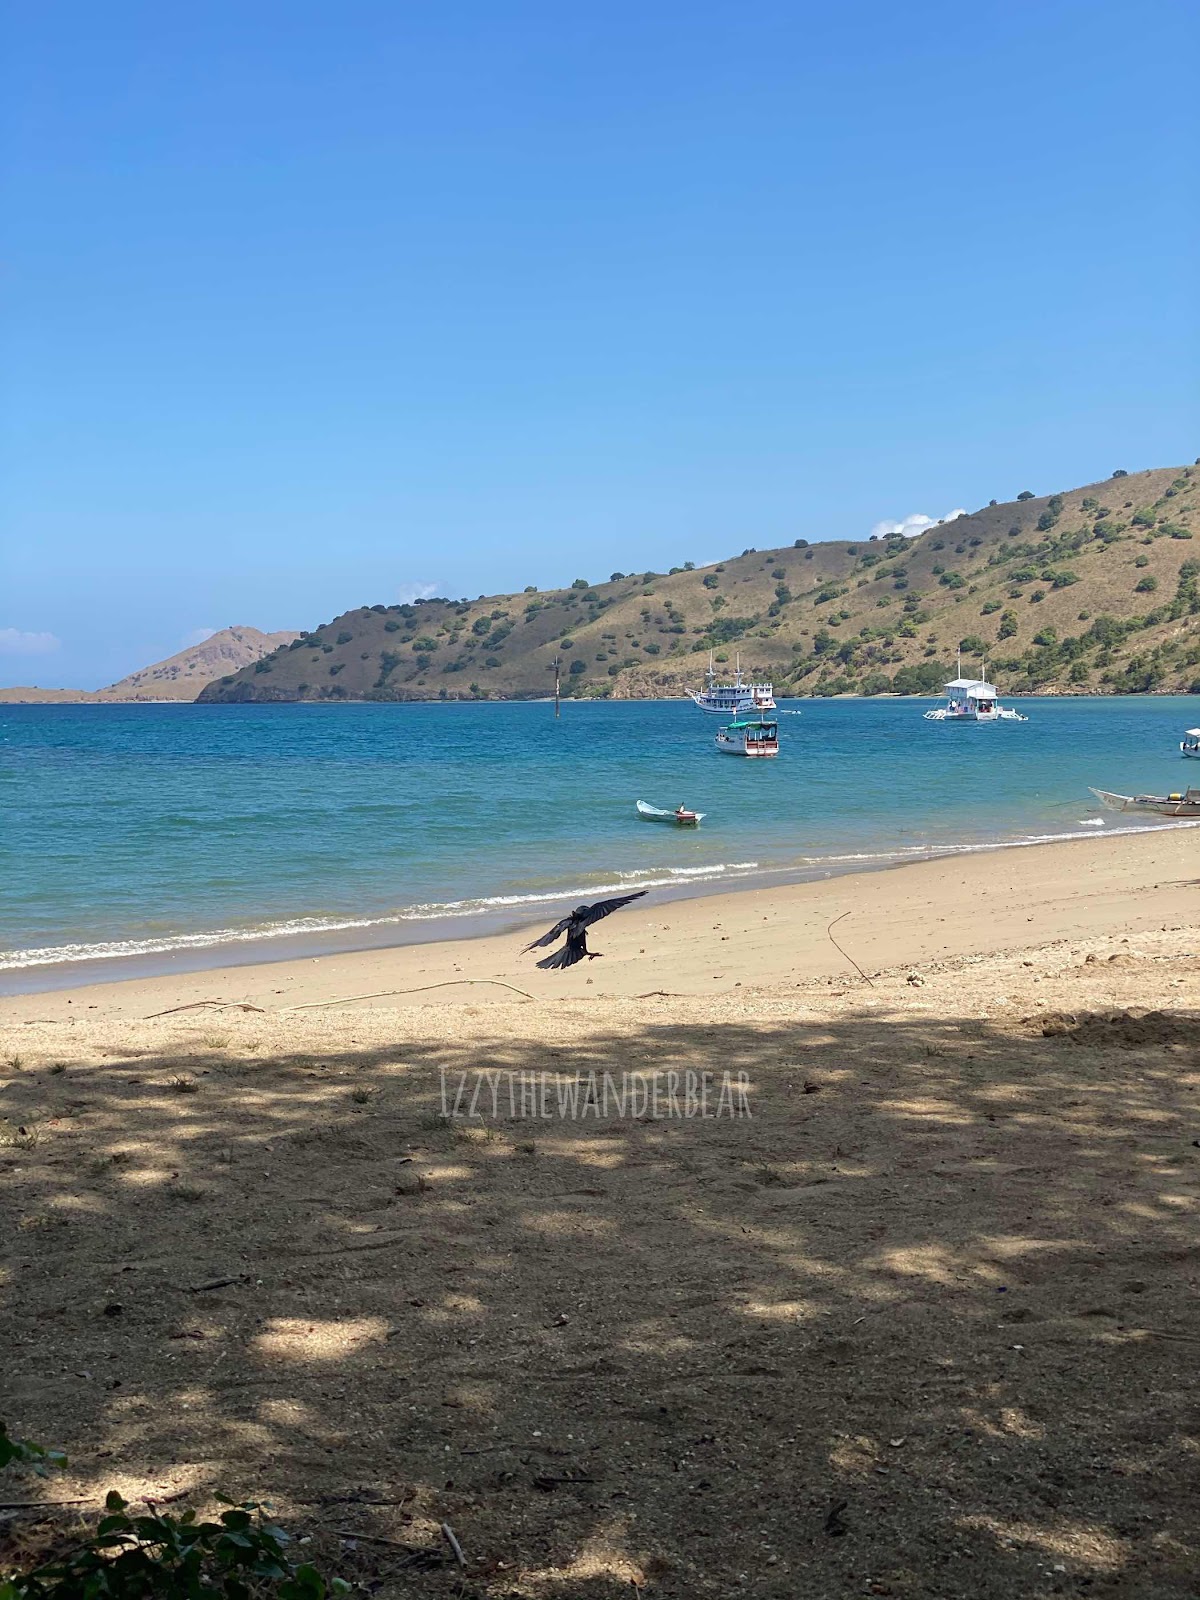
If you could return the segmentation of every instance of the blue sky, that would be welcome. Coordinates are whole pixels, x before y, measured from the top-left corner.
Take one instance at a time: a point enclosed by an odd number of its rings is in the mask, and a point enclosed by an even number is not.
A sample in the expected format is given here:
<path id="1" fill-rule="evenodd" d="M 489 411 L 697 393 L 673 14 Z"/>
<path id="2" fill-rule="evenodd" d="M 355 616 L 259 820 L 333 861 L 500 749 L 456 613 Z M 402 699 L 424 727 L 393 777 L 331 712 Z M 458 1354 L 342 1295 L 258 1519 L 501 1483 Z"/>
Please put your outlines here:
<path id="1" fill-rule="evenodd" d="M 1113 470 L 1190 461 L 1198 454 L 1197 9 L 1189 2 L 778 3 L 401 3 L 211 0 L 200 6 L 9 0 L 3 51 L 5 369 L 0 587 L 0 682 L 97 686 L 178 648 L 200 628 L 313 626 L 347 607 L 421 591 L 465 595 L 719 557 L 752 544 L 864 535 L 876 522 L 1086 483 Z"/>

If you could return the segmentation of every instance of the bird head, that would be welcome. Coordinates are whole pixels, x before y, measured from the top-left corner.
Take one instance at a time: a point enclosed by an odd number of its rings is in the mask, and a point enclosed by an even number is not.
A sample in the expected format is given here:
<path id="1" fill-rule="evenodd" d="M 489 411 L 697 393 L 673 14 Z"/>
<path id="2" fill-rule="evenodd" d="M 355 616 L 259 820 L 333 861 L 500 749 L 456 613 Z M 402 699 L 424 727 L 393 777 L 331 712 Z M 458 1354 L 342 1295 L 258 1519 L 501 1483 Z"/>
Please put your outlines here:
<path id="1" fill-rule="evenodd" d="M 580 905 L 575 908 L 573 915 L 578 918 L 586 916 L 591 908 L 587 905 Z"/>

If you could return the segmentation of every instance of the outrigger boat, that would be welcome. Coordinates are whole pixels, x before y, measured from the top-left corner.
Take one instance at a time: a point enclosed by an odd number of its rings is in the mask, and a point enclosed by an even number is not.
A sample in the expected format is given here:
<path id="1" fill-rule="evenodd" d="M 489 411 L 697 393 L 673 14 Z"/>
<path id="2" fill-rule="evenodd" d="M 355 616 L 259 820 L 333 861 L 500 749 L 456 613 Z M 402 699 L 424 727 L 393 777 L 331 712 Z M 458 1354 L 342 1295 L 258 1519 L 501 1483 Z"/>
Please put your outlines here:
<path id="1" fill-rule="evenodd" d="M 729 754 L 750 757 L 773 757 L 778 755 L 778 722 L 760 717 L 738 719 L 719 730 L 715 740 L 718 749 Z"/>
<path id="2" fill-rule="evenodd" d="M 1169 817 L 1200 817 L 1200 788 L 1193 788 L 1163 796 L 1142 795 L 1128 796 L 1091 788 L 1091 792 L 1110 810 L 1129 813 L 1153 814 Z"/>
<path id="3" fill-rule="evenodd" d="M 1182 755 L 1186 758 L 1200 759 L 1200 728 L 1186 730 L 1184 737 L 1179 746 Z"/>
<path id="4" fill-rule="evenodd" d="M 732 683 L 718 683 L 711 650 L 705 688 L 701 691 L 688 691 L 692 701 L 703 711 L 714 714 L 739 716 L 744 713 L 770 711 L 774 710 L 773 685 L 769 683 L 745 683 L 740 667 L 740 653 L 736 659 L 736 669 Z"/>
<path id="5" fill-rule="evenodd" d="M 651 805 L 639 799 L 636 804 L 638 815 L 645 820 L 674 823 L 679 826 L 696 827 L 706 814 L 689 810 L 681 805 L 674 811 L 666 810 Z"/>
<path id="6" fill-rule="evenodd" d="M 925 713 L 924 720 L 957 723 L 992 723 L 1002 721 L 1026 722 L 1027 718 L 1013 709 L 998 705 L 998 692 L 994 686 L 982 679 L 976 680 L 959 677 L 944 684 L 946 703 Z"/>

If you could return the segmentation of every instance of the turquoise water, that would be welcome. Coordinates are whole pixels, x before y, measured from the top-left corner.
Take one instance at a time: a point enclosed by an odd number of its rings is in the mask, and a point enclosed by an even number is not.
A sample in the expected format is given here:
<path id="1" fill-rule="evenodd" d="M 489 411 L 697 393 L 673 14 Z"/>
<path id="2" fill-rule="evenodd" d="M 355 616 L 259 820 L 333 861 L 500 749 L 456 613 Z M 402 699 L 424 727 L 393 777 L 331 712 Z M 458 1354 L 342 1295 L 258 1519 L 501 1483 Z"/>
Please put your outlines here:
<path id="1" fill-rule="evenodd" d="M 557 724 L 549 704 L 0 707 L 0 968 L 8 985 L 33 966 L 137 956 L 225 962 L 246 938 L 305 942 L 305 948 L 392 941 L 446 931 L 470 932 L 501 915 L 513 924 L 600 890 L 748 885 L 769 873 L 809 876 L 955 849 L 1102 831 L 1080 825 L 1101 815 L 1088 785 L 1132 792 L 1180 788 L 1192 771 L 1176 750 L 1182 730 L 1200 720 L 1194 697 L 1016 700 L 1028 723 L 963 728 L 922 722 L 928 701 L 802 701 L 780 719 L 781 757 L 751 763 L 719 754 L 712 743 L 718 721 L 681 702 L 567 703 Z M 644 823 L 634 815 L 637 798 L 668 807 L 683 802 L 708 814 L 697 832 Z"/>

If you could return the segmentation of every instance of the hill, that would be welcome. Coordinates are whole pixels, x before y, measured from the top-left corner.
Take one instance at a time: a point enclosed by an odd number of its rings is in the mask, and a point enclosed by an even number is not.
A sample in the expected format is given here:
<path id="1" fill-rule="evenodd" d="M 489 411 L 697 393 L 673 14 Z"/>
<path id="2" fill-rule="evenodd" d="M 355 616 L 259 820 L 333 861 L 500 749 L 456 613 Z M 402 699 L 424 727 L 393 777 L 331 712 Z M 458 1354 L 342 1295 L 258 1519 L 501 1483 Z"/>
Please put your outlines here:
<path id="1" fill-rule="evenodd" d="M 0 703 L 80 703 L 158 701 L 167 700 L 193 702 L 203 688 L 213 680 L 247 666 L 289 644 L 297 635 L 290 631 L 266 633 L 251 627 L 234 625 L 213 634 L 209 638 L 166 659 L 138 671 L 99 691 L 44 689 L 29 687 L 0 689 Z"/>
<path id="2" fill-rule="evenodd" d="M 689 562 L 669 573 L 615 574 L 600 584 L 579 578 L 570 589 L 364 607 L 349 611 L 202 691 L 202 702 L 539 697 L 552 692 L 554 653 L 561 656 L 565 694 L 627 698 L 672 696 L 699 684 L 710 647 L 729 665 L 738 650 L 746 670 L 771 677 L 784 694 L 927 693 L 938 689 L 961 647 L 965 671 L 987 663 L 1007 693 L 1200 690 L 1200 492 L 1200 469 L 1188 466 L 1117 475 L 1102 483 L 1045 497 L 1029 496 L 931 527 L 916 538 L 894 536 L 756 550 L 698 570 Z"/>

